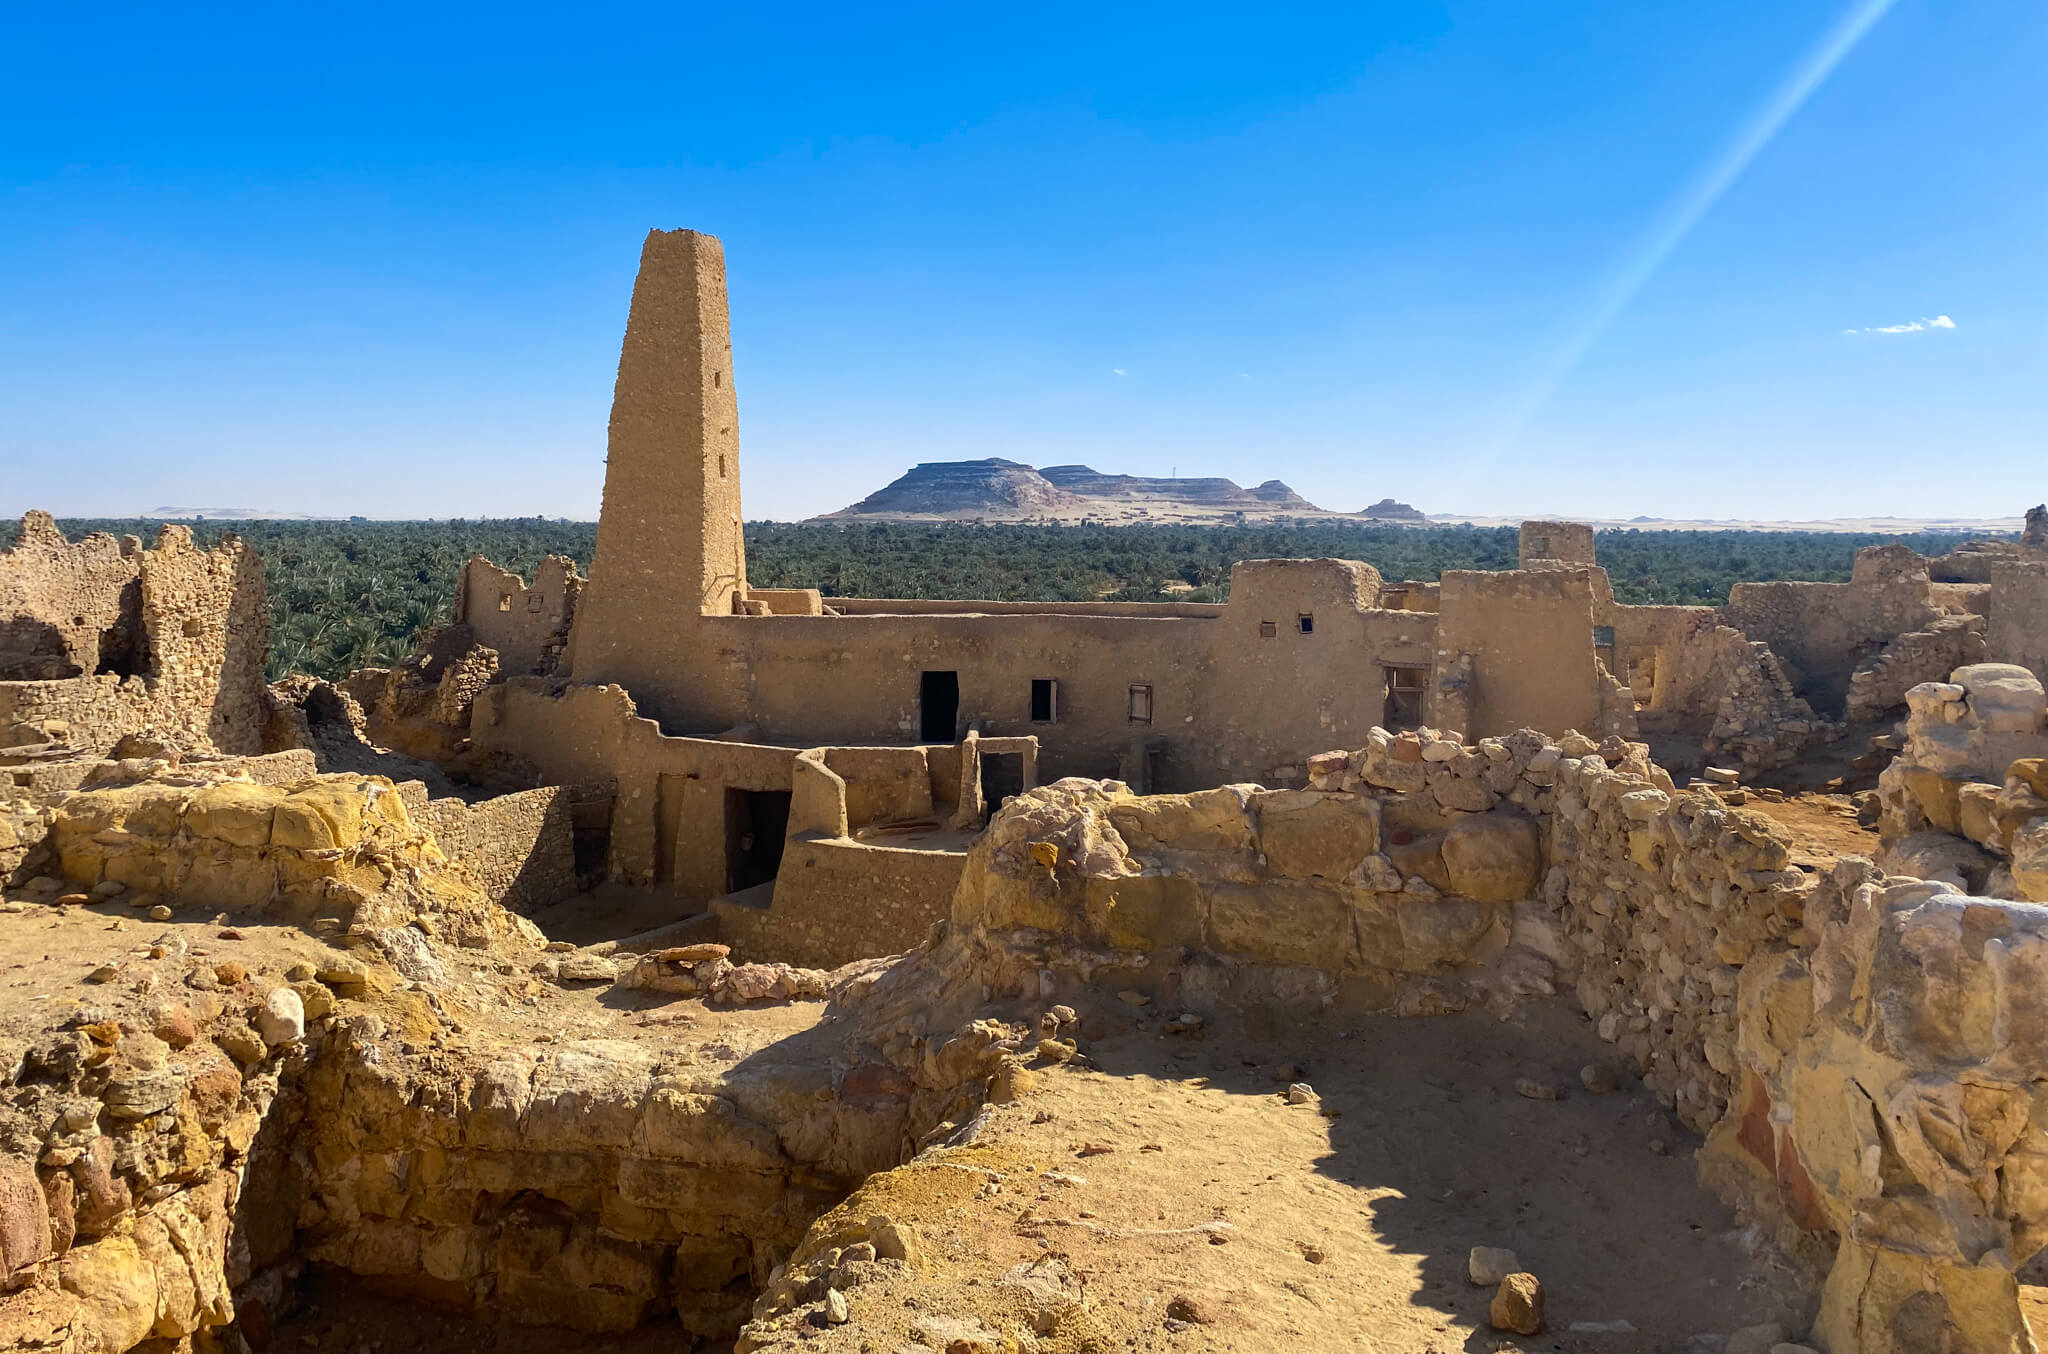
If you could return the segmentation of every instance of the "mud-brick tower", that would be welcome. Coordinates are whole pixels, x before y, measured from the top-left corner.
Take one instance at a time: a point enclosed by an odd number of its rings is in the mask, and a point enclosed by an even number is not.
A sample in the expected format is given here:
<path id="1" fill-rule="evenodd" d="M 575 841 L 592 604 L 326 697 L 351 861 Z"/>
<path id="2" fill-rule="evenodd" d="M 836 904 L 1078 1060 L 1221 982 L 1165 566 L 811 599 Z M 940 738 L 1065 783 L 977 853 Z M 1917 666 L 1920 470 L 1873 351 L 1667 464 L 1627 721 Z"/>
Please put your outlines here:
<path id="1" fill-rule="evenodd" d="M 738 457 L 739 440 L 722 243 L 714 236 L 687 230 L 655 231 L 644 242 L 625 335 L 610 418 L 605 485 L 591 578 L 573 621 L 572 668 L 578 682 L 618 682 L 634 692 L 659 690 L 681 650 L 693 648 L 700 617 L 733 614 L 746 589 Z"/>

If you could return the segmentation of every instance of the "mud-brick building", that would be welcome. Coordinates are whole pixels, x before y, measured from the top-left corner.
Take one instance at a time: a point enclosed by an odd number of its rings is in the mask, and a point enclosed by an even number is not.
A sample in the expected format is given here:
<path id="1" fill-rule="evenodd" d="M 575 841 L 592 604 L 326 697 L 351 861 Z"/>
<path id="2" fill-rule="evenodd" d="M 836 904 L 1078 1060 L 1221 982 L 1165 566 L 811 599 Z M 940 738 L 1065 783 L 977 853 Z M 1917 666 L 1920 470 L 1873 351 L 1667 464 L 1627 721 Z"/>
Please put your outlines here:
<path id="1" fill-rule="evenodd" d="M 1462 663 L 1457 725 L 1478 734 L 1525 725 L 1593 730 L 1606 727 L 1594 643 L 1594 591 L 1583 570 L 1463 576 L 1438 589 L 1390 588 L 1369 564 L 1336 560 L 1249 561 L 1235 569 L 1228 604 L 1020 603 L 842 599 L 748 585 L 742 529 L 739 426 L 721 246 L 710 236 L 684 231 L 649 235 L 632 303 L 612 411 L 604 504 L 591 578 L 576 605 L 567 668 L 575 683 L 618 683 L 665 732 L 781 744 L 953 744 L 966 733 L 1038 737 L 1042 775 L 1114 775 L 1171 790 L 1241 779 L 1290 780 L 1308 754 L 1383 724 L 1432 720 L 1445 698 L 1436 680 L 1446 660 Z"/>
<path id="2" fill-rule="evenodd" d="M 1517 570 L 1449 572 L 1437 583 L 1391 582 L 1357 560 L 1254 560 L 1236 566 L 1227 604 L 1021 603 L 822 598 L 818 592 L 750 586 L 742 530 L 740 435 L 722 246 L 707 234 L 653 231 L 645 242 L 625 333 L 611 417 L 603 508 L 589 580 L 555 564 L 530 586 L 479 561 L 465 574 L 459 610 L 485 641 L 517 656 L 502 671 L 536 673 L 494 685 L 477 700 L 469 736 L 478 753 L 528 765 L 549 783 L 577 786 L 583 835 L 608 853 L 612 875 L 703 899 L 776 885 L 775 910 L 870 887 L 877 859 L 848 849 L 928 850 L 960 860 L 958 839 L 1005 795 L 1041 779 L 1114 776 L 1142 789 L 1180 791 L 1242 781 L 1299 786 L 1310 754 L 1364 744 L 1369 728 L 1427 724 L 1475 739 L 1521 728 L 1651 737 L 1680 769 L 1712 757 L 1756 768 L 1784 763 L 1856 709 L 1887 710 L 1910 684 L 1982 657 L 1987 615 L 2030 643 L 2040 630 L 1992 607 L 1993 587 L 1930 583 L 1925 560 L 1893 546 L 1863 552 L 1852 581 L 1739 587 L 1727 608 L 1619 606 L 1582 523 L 1527 523 Z"/>

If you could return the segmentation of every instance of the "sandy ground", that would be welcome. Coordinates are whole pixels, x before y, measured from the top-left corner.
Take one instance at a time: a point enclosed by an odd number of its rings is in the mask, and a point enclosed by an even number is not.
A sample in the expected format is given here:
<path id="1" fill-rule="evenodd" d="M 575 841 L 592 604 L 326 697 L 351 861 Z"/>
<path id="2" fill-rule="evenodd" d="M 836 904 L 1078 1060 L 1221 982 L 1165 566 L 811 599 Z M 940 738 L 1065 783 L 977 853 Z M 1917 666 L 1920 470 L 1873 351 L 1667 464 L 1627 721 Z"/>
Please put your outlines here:
<path id="1" fill-rule="evenodd" d="M 1837 856 L 1854 854 L 1874 858 L 1880 844 L 1876 830 L 1860 826 L 1850 797 L 1836 794 L 1806 794 L 1773 803 L 1753 796 L 1747 806 L 1771 817 L 1791 831 L 1796 841 L 1795 859 L 1824 868 Z"/>
<path id="2" fill-rule="evenodd" d="M 1142 1014 L 1084 1046 L 1097 1070 L 1055 1066 L 1026 1100 L 997 1110 L 972 1149 L 946 1154 L 954 1169 L 981 1164 L 998 1175 L 935 1236 L 945 1276 L 972 1269 L 986 1275 L 1054 1255 L 1078 1277 L 1096 1314 L 1096 1347 L 1190 1350 L 1354 1350 L 1393 1354 L 1522 1348 L 1556 1351 L 1718 1351 L 1727 1331 L 1765 1320 L 1801 1325 L 1809 1308 L 1792 1273 L 1693 1183 L 1693 1138 L 1637 1087 L 1599 1096 L 1579 1090 L 1578 1068 L 1610 1055 L 1582 1018 L 1553 1002 L 1503 1020 L 1478 1012 L 1435 1020 L 1333 1019 L 1268 1029 L 1219 1029 L 1207 1038 L 1166 1037 Z M 1485 1321 L 1490 1292 L 1467 1282 L 1466 1259 L 1473 1245 L 1510 1246 L 1547 1287 L 1550 1333 L 1508 1342 Z M 934 1288 L 929 1280 L 898 1293 L 870 1287 L 851 1292 L 855 1319 L 880 1327 L 879 1350 L 913 1340 Z M 1321 1103 L 1290 1106 L 1284 1092 L 1291 1076 L 1313 1083 Z M 1558 1100 L 1529 1099 L 1516 1090 L 1524 1078 L 1559 1089 Z M 983 1307 L 970 1284 L 958 1283 L 953 1310 Z M 1169 1319 L 1192 1308 L 1202 1320 Z"/>

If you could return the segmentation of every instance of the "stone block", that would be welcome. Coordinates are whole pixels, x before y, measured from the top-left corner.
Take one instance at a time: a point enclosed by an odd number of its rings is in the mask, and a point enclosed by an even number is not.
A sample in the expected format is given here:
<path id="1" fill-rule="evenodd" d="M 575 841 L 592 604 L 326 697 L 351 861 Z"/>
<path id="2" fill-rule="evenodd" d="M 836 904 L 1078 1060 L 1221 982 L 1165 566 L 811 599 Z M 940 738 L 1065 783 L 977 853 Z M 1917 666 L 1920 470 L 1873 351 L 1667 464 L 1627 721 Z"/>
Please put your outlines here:
<path id="1" fill-rule="evenodd" d="M 1210 944 L 1219 952 L 1268 964 L 1297 964 L 1332 970 L 1351 967 L 1356 961 L 1351 904 L 1347 892 L 1338 886 L 1278 882 L 1267 886 L 1224 885 L 1210 889 Z"/>
<path id="2" fill-rule="evenodd" d="M 267 845 L 271 839 L 273 818 L 280 795 L 274 789 L 241 782 L 227 782 L 198 789 L 184 810 L 183 823 L 186 829 L 196 836 L 225 842 L 236 847 L 255 848 Z"/>
<path id="3" fill-rule="evenodd" d="M 1251 849 L 1254 835 L 1243 790 L 1227 786 L 1185 795 L 1157 795 L 1119 801 L 1108 808 L 1109 819 L 1133 851 L 1162 847 L 1179 850 L 1226 851 Z"/>
<path id="4" fill-rule="evenodd" d="M 1981 782 L 1969 782 L 1957 788 L 1957 809 L 1958 829 L 1962 835 L 1979 844 L 1995 848 L 1999 846 L 1995 808 L 2001 787 Z"/>
<path id="5" fill-rule="evenodd" d="M 1925 766 L 1907 766 L 1902 774 L 1905 787 L 1929 822 L 1940 831 L 1956 835 L 1960 830 L 1959 793 L 1965 781 L 1951 778 Z"/>
<path id="6" fill-rule="evenodd" d="M 1089 880 L 1090 894 L 1102 894 L 1101 915 L 1110 944 L 1123 948 L 1158 950 L 1201 946 L 1206 942 L 1205 905 L 1197 880 L 1183 874 L 1161 875 L 1150 874 L 1106 880 Z"/>
<path id="7" fill-rule="evenodd" d="M 1318 877 L 1341 881 L 1379 848 L 1379 808 L 1376 800 L 1356 795 L 1297 790 L 1260 792 L 1252 797 L 1259 828 L 1259 840 L 1269 871 L 1282 877 L 1300 879 Z"/>
<path id="8" fill-rule="evenodd" d="M 1441 966 L 1457 966 L 1471 962 L 1485 953 L 1496 951 L 1505 945 L 1511 911 L 1505 904 L 1476 901 L 1468 898 L 1403 899 L 1396 905 L 1395 914 L 1402 942 L 1400 969 L 1417 973 Z"/>
<path id="9" fill-rule="evenodd" d="M 773 1129 L 742 1117 L 733 1102 L 720 1096 L 688 1092 L 669 1086 L 656 1086 L 644 1103 L 631 1143 L 636 1151 L 655 1157 L 709 1165 L 772 1171 L 787 1164 Z"/>
<path id="10" fill-rule="evenodd" d="M 1441 849 L 1451 891 L 1480 902 L 1510 902 L 1531 896 L 1541 875 L 1540 835 L 1535 820 L 1510 810 L 1462 818 L 1446 832 Z"/>

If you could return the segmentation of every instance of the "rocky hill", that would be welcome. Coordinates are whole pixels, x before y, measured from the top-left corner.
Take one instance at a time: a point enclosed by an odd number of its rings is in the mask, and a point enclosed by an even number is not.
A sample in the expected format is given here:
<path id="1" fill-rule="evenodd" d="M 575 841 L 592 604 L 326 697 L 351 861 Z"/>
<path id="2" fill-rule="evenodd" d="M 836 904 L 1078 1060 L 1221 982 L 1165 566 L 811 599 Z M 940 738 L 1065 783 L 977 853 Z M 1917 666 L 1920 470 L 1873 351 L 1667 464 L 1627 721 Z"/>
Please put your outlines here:
<path id="1" fill-rule="evenodd" d="M 860 502 L 817 520 L 1094 521 L 1123 524 L 1144 522 L 1205 523 L 1331 515 L 1277 479 L 1247 489 L 1224 477 L 1169 479 L 1103 473 L 1082 464 L 1037 469 L 1007 460 L 991 458 L 971 461 L 923 463 Z"/>

